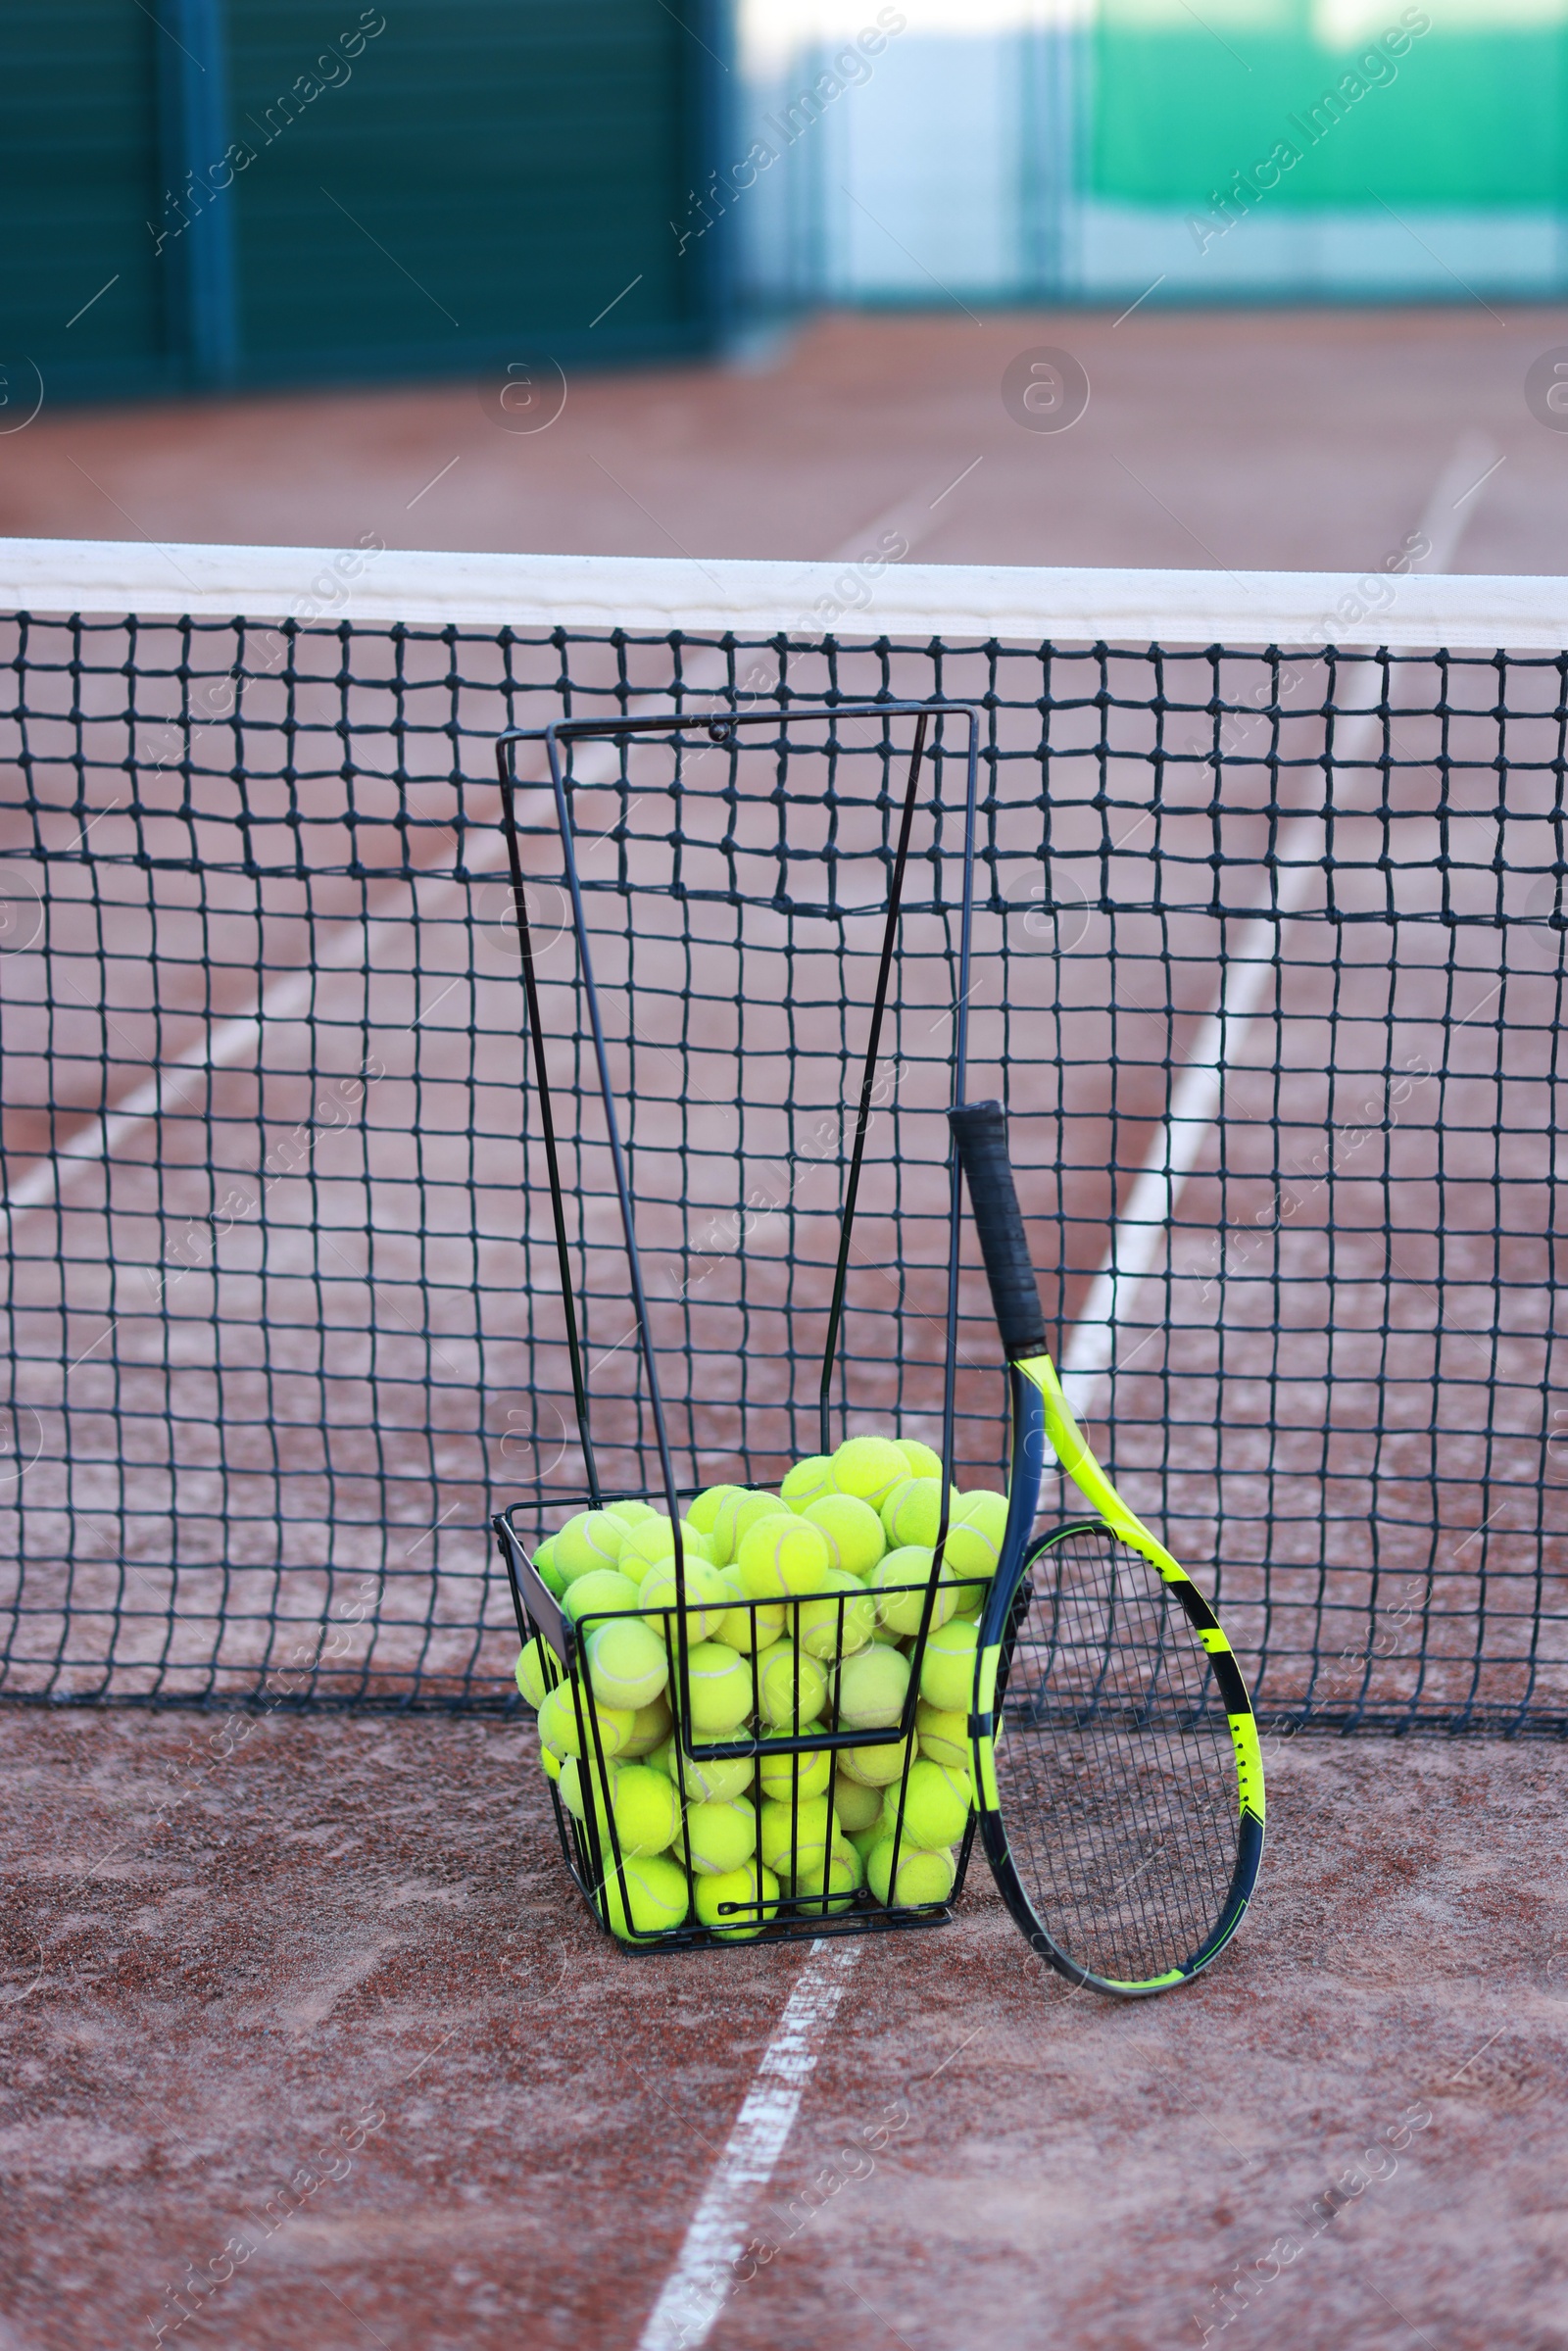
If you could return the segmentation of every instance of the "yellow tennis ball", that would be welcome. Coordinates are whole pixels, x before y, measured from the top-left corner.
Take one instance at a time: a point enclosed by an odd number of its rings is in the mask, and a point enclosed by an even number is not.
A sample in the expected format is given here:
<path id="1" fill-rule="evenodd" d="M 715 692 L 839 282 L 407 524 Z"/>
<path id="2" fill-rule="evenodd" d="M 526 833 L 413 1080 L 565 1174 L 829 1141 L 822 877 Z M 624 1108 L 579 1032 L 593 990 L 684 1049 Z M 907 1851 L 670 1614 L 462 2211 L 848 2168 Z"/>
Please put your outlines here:
<path id="1" fill-rule="evenodd" d="M 688 1555 L 684 1562 L 687 1640 L 712 1641 L 731 1606 L 734 1596 L 723 1575 L 703 1559 Z M 637 1603 L 646 1611 L 658 1611 L 651 1620 L 653 1629 L 673 1648 L 679 1639 L 676 1615 L 677 1590 L 674 1558 L 670 1556 L 649 1566 L 639 1587 Z"/>
<path id="2" fill-rule="evenodd" d="M 667 1517 L 656 1516 L 640 1522 L 627 1533 L 618 1562 L 621 1572 L 642 1583 L 652 1565 L 673 1559 L 675 1530 Z M 710 1564 L 710 1546 L 706 1538 L 684 1519 L 681 1523 L 683 1554 L 688 1564 L 694 1559 Z"/>
<path id="3" fill-rule="evenodd" d="M 802 1514 L 807 1522 L 819 1528 L 828 1541 L 832 1565 L 863 1582 L 868 1577 L 888 1546 L 882 1521 L 869 1504 L 850 1494 L 833 1494 L 808 1505 Z"/>
<path id="4" fill-rule="evenodd" d="M 679 1835 L 681 1811 L 678 1795 L 667 1774 L 643 1763 L 617 1764 L 611 1785 L 611 1806 L 615 1832 L 622 1854 L 650 1854 L 665 1851 Z"/>
<path id="5" fill-rule="evenodd" d="M 911 1766 L 902 1794 L 902 1837 L 913 1846 L 934 1849 L 954 1846 L 964 1834 L 972 1794 L 967 1771 L 923 1758 Z M 899 1816 L 900 1792 L 891 1787 L 886 1801 L 884 1818 L 890 1837 Z"/>
<path id="6" fill-rule="evenodd" d="M 662 1515 L 651 1505 L 641 1499 L 630 1498 L 605 1504 L 604 1509 L 608 1514 L 620 1520 L 623 1525 L 629 1528 Z"/>
<path id="7" fill-rule="evenodd" d="M 560 1667 L 541 1639 L 536 1637 L 528 1641 L 519 1654 L 514 1667 L 514 1679 L 520 1694 L 528 1705 L 537 1710 L 548 1690 L 560 1677 Z"/>
<path id="8" fill-rule="evenodd" d="M 690 1890 L 686 1873 L 665 1854 L 623 1858 L 621 1870 L 610 1867 L 599 1892 L 602 1917 L 617 1937 L 626 1941 L 658 1935 L 681 1926 L 690 1908 Z M 622 1878 L 625 1885 L 625 1899 L 622 1895 Z"/>
<path id="9" fill-rule="evenodd" d="M 875 1828 L 881 1818 L 883 1801 L 882 1790 L 835 1770 L 832 1785 L 832 1794 L 835 1813 L 844 1834 L 851 1835 Z"/>
<path id="10" fill-rule="evenodd" d="M 741 1506 L 749 1497 L 749 1490 L 729 1484 L 722 1484 L 705 1490 L 688 1506 L 687 1519 L 707 1540 L 713 1565 L 727 1566 L 734 1556 Z"/>
<path id="11" fill-rule="evenodd" d="M 855 1496 L 879 1511 L 892 1488 L 908 1477 L 908 1461 L 896 1444 L 885 1438 L 863 1437 L 847 1440 L 832 1455 L 833 1486 L 838 1493 Z"/>
<path id="12" fill-rule="evenodd" d="M 888 1552 L 873 1572 L 872 1581 L 880 1624 L 903 1640 L 918 1633 L 930 1582 L 933 1556 L 929 1549 L 910 1546 Z M 956 1597 L 952 1572 L 944 1558 L 931 1609 L 930 1624 L 942 1625 L 954 1614 Z"/>
<path id="13" fill-rule="evenodd" d="M 558 1785 L 562 1800 L 568 1812 L 582 1822 L 587 1814 L 589 1787 L 593 1787 L 595 1815 L 602 1828 L 605 1816 L 604 1788 L 596 1768 L 572 1756 L 568 1756 L 559 1764 Z M 612 1761 L 607 1767 L 611 1788 L 620 1767 Z"/>
<path id="14" fill-rule="evenodd" d="M 942 1710 L 922 1700 L 916 1707 L 916 1735 L 921 1755 L 942 1764 L 967 1769 L 972 1753 L 965 1711 Z"/>
<path id="15" fill-rule="evenodd" d="M 541 1744 L 539 1751 L 539 1758 L 542 1769 L 547 1779 L 559 1784 L 564 1762 L 552 1749 Z"/>
<path id="16" fill-rule="evenodd" d="M 777 1911 L 780 1893 L 779 1882 L 774 1873 L 756 1858 L 743 1867 L 721 1876 L 698 1876 L 693 1888 L 698 1919 L 723 1939 L 751 1939 L 759 1934 L 763 1923 Z"/>
<path id="17" fill-rule="evenodd" d="M 766 1647 L 784 1632 L 787 1612 L 785 1604 L 752 1601 L 742 1592 L 737 1571 L 733 1567 L 724 1572 L 724 1581 L 734 1593 L 737 1604 L 726 1612 L 712 1637 L 741 1651 L 747 1653 Z"/>
<path id="18" fill-rule="evenodd" d="M 815 1720 L 821 1712 L 827 1690 L 827 1679 L 817 1661 L 783 1639 L 758 1654 L 759 1705 L 763 1718 L 776 1729 L 790 1728 Z"/>
<path id="19" fill-rule="evenodd" d="M 940 1522 L 942 1490 L 940 1478 L 909 1478 L 895 1487 L 882 1505 L 881 1522 L 888 1549 L 913 1545 L 934 1548 Z M 959 1499 L 955 1489 L 950 1495 L 951 1506 L 956 1508 Z"/>
<path id="20" fill-rule="evenodd" d="M 685 1833 L 692 1870 L 704 1875 L 720 1876 L 740 1869 L 756 1850 L 758 1838 L 757 1812 L 748 1799 L 700 1803 L 688 1806 L 685 1816 Z"/>
<path id="21" fill-rule="evenodd" d="M 634 1715 L 632 1734 L 626 1739 L 620 1751 L 623 1758 L 656 1761 L 663 1769 L 662 1756 L 656 1756 L 655 1751 L 663 1747 L 669 1739 L 672 1717 L 666 1689 L 662 1690 L 651 1701 L 638 1708 Z"/>
<path id="22" fill-rule="evenodd" d="M 589 1634 L 586 1645 L 590 1683 L 598 1704 L 636 1712 L 651 1705 L 668 1686 L 669 1662 L 663 1643 L 649 1626 L 634 1618 L 605 1621 Z"/>
<path id="23" fill-rule="evenodd" d="M 726 1802 L 742 1797 L 751 1787 L 756 1773 L 756 1760 L 750 1756 L 698 1760 L 684 1754 L 673 1741 L 664 1762 L 670 1777 L 693 1802 Z"/>
<path id="24" fill-rule="evenodd" d="M 945 1548 L 945 1561 L 956 1577 L 989 1579 L 995 1572 L 1006 1522 L 1007 1508 L 1005 1497 L 992 1490 L 981 1490 L 960 1495 L 956 1503 Z"/>
<path id="25" fill-rule="evenodd" d="M 920 1695 L 931 1707 L 944 1712 L 967 1712 L 972 1700 L 979 1632 L 973 1623 L 958 1617 L 930 1630 L 920 1670 Z"/>
<path id="26" fill-rule="evenodd" d="M 555 1562 L 553 1539 L 546 1538 L 537 1544 L 530 1555 L 531 1563 L 548 1590 L 559 1599 L 564 1592 L 565 1586 L 564 1580 Z"/>
<path id="27" fill-rule="evenodd" d="M 788 1882 L 789 1896 L 804 1905 L 807 1916 L 841 1913 L 853 1907 L 856 1892 L 863 1883 L 863 1869 L 860 1857 L 849 1839 L 839 1838 L 824 1859 L 799 1863 Z"/>
<path id="28" fill-rule="evenodd" d="M 811 1455 L 797 1461 L 781 1482 L 780 1498 L 792 1511 L 804 1512 L 808 1505 L 835 1492 L 830 1455 Z"/>
<path id="29" fill-rule="evenodd" d="M 577 1623 L 590 1616 L 599 1617 L 636 1608 L 638 1604 L 638 1587 L 633 1581 L 616 1570 L 595 1569 L 573 1579 L 568 1585 L 562 1600 L 563 1612 Z"/>
<path id="30" fill-rule="evenodd" d="M 896 1885 L 892 1880 L 893 1840 L 887 1837 L 872 1847 L 865 1861 L 866 1882 L 877 1901 L 889 1907 L 911 1907 L 946 1902 L 956 1882 L 956 1866 L 952 1853 L 910 1846 L 900 1851 Z"/>
<path id="31" fill-rule="evenodd" d="M 562 1683 L 546 1693 L 539 1710 L 538 1720 L 540 1740 L 562 1757 L 582 1755 L 585 1738 L 589 1754 L 594 1752 L 594 1726 L 597 1721 L 600 1745 L 607 1758 L 618 1754 L 632 1732 L 634 1717 L 633 1711 L 596 1705 L 590 1692 L 574 1683 Z M 577 1722 L 579 1703 L 583 1722 Z"/>
<path id="32" fill-rule="evenodd" d="M 815 1797 L 827 1793 L 832 1777 L 832 1753 L 826 1749 L 769 1753 L 764 1749 L 759 1759 L 760 1788 L 763 1799 L 780 1802 Z M 819 1735 L 825 1727 L 815 1721 L 801 1726 L 803 1735 Z M 789 1737 L 793 1734 L 779 1733 L 773 1737 Z"/>
<path id="33" fill-rule="evenodd" d="M 552 1538 L 552 1562 L 566 1587 L 590 1571 L 616 1566 L 627 1531 L 622 1521 L 604 1511 L 590 1510 L 573 1516 Z"/>
<path id="34" fill-rule="evenodd" d="M 755 1524 L 742 1538 L 734 1564 L 743 1591 L 749 1597 L 766 1599 L 811 1593 L 824 1588 L 832 1554 L 825 1535 L 806 1519 L 780 1511 Z"/>
<path id="35" fill-rule="evenodd" d="M 760 1806 L 759 1847 L 763 1863 L 782 1877 L 814 1864 L 820 1867 L 834 1835 L 830 1802 L 826 1795 L 793 1802 L 766 1801 Z"/>
<path id="36" fill-rule="evenodd" d="M 912 1736 L 899 1740 L 837 1751 L 836 1760 L 838 1772 L 876 1789 L 882 1789 L 902 1778 L 913 1748 Z"/>
<path id="37" fill-rule="evenodd" d="M 882 1808 L 880 1791 L 872 1791 L 876 1795 L 878 1811 L 876 1821 L 866 1828 L 846 1834 L 845 1839 L 856 1853 L 861 1865 L 863 1884 L 863 1870 L 866 1857 L 876 1844 L 882 1841 L 885 1834 L 881 1818 Z"/>
<path id="38" fill-rule="evenodd" d="M 940 1480 L 944 1471 L 941 1455 L 923 1443 L 909 1439 L 899 1439 L 894 1441 L 908 1462 L 910 1475 L 914 1478 Z"/>
<path id="39" fill-rule="evenodd" d="M 750 1665 L 728 1646 L 710 1641 L 698 1642 L 688 1650 L 691 1725 L 694 1732 L 707 1738 L 723 1738 L 738 1729 L 752 1710 L 752 1681 Z M 679 1678 L 677 1665 L 675 1679 L 677 1690 Z"/>
<path id="40" fill-rule="evenodd" d="M 895 1649 L 874 1645 L 846 1660 L 837 1676 L 837 1711 L 839 1728 L 857 1730 L 893 1727 L 901 1718 L 911 1673 L 907 1659 Z"/>
<path id="41" fill-rule="evenodd" d="M 876 1628 L 876 1602 L 856 1578 L 839 1569 L 829 1569 L 829 1592 L 821 1598 L 800 1602 L 795 1606 L 796 1634 L 800 1646 L 815 1657 L 829 1662 L 856 1653 L 869 1644 Z"/>

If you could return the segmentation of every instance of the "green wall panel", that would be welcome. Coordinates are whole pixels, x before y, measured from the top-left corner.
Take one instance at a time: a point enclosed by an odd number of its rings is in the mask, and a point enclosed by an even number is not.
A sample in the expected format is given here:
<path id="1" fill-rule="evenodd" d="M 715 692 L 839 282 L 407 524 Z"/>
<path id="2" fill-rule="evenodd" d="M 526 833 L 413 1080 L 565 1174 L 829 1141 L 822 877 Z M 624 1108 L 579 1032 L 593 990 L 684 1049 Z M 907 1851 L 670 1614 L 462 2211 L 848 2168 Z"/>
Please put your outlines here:
<path id="1" fill-rule="evenodd" d="M 1335 90 L 1369 45 L 1335 51 L 1316 43 L 1305 24 L 1237 24 L 1217 15 L 1213 29 L 1105 19 L 1096 34 L 1091 182 L 1095 194 L 1152 204 L 1200 204 L 1287 139 L 1302 152 L 1267 199 L 1280 207 L 1367 205 L 1369 190 L 1389 204 L 1554 206 L 1564 190 L 1565 34 L 1561 26 L 1452 29 L 1437 24 L 1383 69 L 1390 75 L 1349 100 L 1343 118 L 1310 145 L 1300 126 L 1325 91 Z M 1391 4 L 1386 23 L 1396 26 L 1400 10 Z"/>

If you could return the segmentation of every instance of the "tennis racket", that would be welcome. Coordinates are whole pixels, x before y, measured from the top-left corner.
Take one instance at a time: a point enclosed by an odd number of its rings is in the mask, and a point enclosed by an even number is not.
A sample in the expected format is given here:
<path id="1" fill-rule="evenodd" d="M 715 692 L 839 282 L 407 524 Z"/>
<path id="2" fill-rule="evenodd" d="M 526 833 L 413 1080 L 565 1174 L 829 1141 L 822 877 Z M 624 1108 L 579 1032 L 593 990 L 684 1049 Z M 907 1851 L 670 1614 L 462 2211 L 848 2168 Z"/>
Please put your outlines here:
<path id="1" fill-rule="evenodd" d="M 1075 1984 L 1125 1996 L 1157 1992 L 1192 1978 L 1221 1951 L 1242 1921 L 1257 1876 L 1264 1837 L 1264 1774 L 1251 1702 L 1222 1627 L 1189 1576 L 1124 1502 L 1080 1433 L 1046 1347 L 1044 1317 L 1015 1191 L 1001 1105 L 982 1102 L 950 1112 L 1009 1372 L 1012 1445 L 1007 1520 L 995 1579 L 981 1618 L 971 1737 L 981 1835 L 1004 1899 L 1034 1949 Z M 1098 1513 L 1036 1539 L 1035 1525 L 1048 1441 L 1059 1464 Z"/>

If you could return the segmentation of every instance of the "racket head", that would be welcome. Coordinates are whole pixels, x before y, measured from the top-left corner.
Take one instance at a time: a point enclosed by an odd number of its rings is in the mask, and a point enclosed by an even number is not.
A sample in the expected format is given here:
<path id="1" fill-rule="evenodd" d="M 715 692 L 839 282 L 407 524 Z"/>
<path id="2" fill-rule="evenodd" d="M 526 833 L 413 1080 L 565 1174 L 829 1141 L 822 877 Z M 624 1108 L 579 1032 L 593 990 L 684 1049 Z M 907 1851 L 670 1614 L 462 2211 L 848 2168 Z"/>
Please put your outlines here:
<path id="1" fill-rule="evenodd" d="M 1187 1575 L 1143 1532 L 1092 1517 L 1070 1522 L 1028 1543 L 1010 1576 L 998 1575 L 982 1617 L 972 1736 L 982 1837 L 1001 1893 L 1032 1947 L 1073 1984 L 1125 1997 L 1157 1993 L 1193 1978 L 1223 1949 L 1243 1918 L 1257 1876 L 1263 1841 L 1261 1755 L 1247 1687 L 1212 1609 Z"/>

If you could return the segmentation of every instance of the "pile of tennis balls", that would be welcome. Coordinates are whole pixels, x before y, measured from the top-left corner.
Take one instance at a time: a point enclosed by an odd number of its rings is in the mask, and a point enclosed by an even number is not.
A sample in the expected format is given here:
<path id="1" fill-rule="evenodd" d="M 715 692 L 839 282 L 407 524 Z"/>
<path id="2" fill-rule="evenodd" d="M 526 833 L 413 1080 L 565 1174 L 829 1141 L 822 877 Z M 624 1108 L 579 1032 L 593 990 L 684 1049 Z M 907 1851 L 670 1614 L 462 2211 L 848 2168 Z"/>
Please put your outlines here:
<path id="1" fill-rule="evenodd" d="M 972 1798 L 967 1729 L 981 1605 L 996 1566 L 1007 1509 L 1001 1493 L 952 1491 L 948 1536 L 921 1666 L 914 1739 L 824 1751 L 695 1761 L 680 1750 L 670 1708 L 674 1532 L 667 1515 L 636 1499 L 579 1513 L 537 1546 L 532 1563 L 573 1622 L 592 1619 L 585 1640 L 586 1680 L 573 1690 L 541 1641 L 531 1641 L 516 1661 L 517 1688 L 537 1713 L 542 1767 L 578 1823 L 594 1818 L 607 1878 L 599 1896 L 605 1921 L 622 1939 L 680 1927 L 690 1916 L 728 1940 L 752 1937 L 784 1901 L 807 1903 L 806 1916 L 851 1908 L 862 1886 L 881 1904 L 904 1907 L 947 1900 Z M 885 1731 L 903 1718 L 943 1499 L 941 1457 L 918 1442 L 863 1435 L 794 1465 L 775 1494 L 719 1484 L 695 1497 L 682 1524 L 693 1743 L 799 1736 L 836 1727 Z M 607 1825 L 612 1816 L 623 1868 L 614 1870 Z M 591 1714 L 607 1767 L 596 1759 Z"/>

